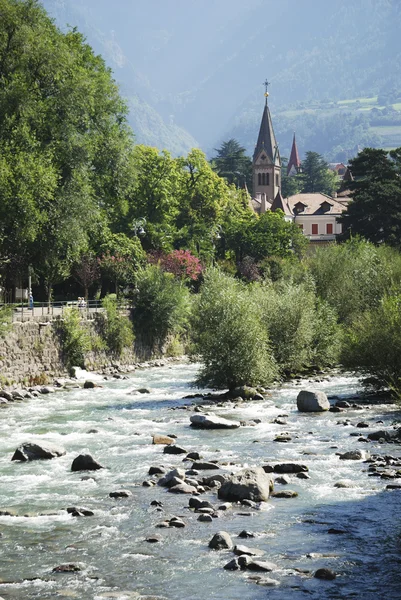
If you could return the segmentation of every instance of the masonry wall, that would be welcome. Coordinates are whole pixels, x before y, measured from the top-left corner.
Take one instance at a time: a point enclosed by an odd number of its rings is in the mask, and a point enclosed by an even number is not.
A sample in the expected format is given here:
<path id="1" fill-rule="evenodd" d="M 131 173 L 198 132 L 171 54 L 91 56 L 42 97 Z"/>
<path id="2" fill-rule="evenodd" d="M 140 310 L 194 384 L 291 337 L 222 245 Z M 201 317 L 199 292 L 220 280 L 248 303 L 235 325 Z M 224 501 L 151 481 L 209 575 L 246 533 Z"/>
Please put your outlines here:
<path id="1" fill-rule="evenodd" d="M 54 321 L 39 322 L 34 320 L 25 322 L 14 322 L 3 338 L 0 338 L 0 384 L 16 382 L 23 382 L 31 385 L 44 383 L 58 376 L 68 375 L 64 360 L 59 338 Z M 147 355 L 136 343 L 136 348 L 126 349 L 120 358 L 104 351 L 96 352 L 89 352 L 86 358 L 85 366 L 88 370 L 103 369 L 113 365 L 131 365 Z M 95 320 L 84 320 L 81 324 L 86 328 L 94 330 L 98 327 Z"/>

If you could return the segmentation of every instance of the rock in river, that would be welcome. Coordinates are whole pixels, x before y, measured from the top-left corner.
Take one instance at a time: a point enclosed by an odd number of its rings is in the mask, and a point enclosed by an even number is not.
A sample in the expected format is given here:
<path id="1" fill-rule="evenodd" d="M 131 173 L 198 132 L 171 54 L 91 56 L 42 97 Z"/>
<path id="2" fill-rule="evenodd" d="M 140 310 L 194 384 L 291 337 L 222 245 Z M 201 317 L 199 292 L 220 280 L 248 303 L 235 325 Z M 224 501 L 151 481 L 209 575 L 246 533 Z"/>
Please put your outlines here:
<path id="1" fill-rule="evenodd" d="M 218 531 L 209 542 L 209 548 L 218 550 L 225 549 L 232 549 L 233 545 L 230 535 L 224 531 Z"/>
<path id="2" fill-rule="evenodd" d="M 196 428 L 215 429 L 231 429 L 240 427 L 240 422 L 236 421 L 232 421 L 227 419 L 210 414 L 207 415 L 203 414 L 197 414 L 190 416 L 191 426 Z"/>
<path id="3" fill-rule="evenodd" d="M 50 446 L 41 446 L 37 444 L 33 443 L 27 443 L 18 447 L 15 452 L 11 460 L 28 461 L 44 459 L 51 459 L 57 457 L 62 456 L 66 454 L 65 450 L 61 448 Z"/>
<path id="4" fill-rule="evenodd" d="M 266 474 L 262 468 L 254 468 L 250 469 L 245 469 L 231 476 L 227 481 L 223 483 L 218 491 L 218 498 L 230 501 L 240 501 L 246 499 L 258 502 L 268 500 L 270 492 L 273 487 L 273 482 L 270 476 Z"/>
<path id="5" fill-rule="evenodd" d="M 330 404 L 326 395 L 323 391 L 319 391 L 301 390 L 298 395 L 297 400 L 297 407 L 299 411 L 304 412 L 318 412 L 325 411 L 330 409 Z"/>
<path id="6" fill-rule="evenodd" d="M 345 460 L 366 460 L 369 456 L 370 455 L 366 452 L 358 449 L 359 450 L 355 450 L 349 451 L 339 455 L 340 459 Z"/>
<path id="7" fill-rule="evenodd" d="M 71 471 L 96 470 L 104 468 L 89 454 L 84 455 L 80 455 L 73 460 L 71 468 Z"/>
<path id="8" fill-rule="evenodd" d="M 152 438 L 152 444 L 166 445 L 170 445 L 175 443 L 175 439 L 166 435 L 158 434 L 154 434 Z"/>

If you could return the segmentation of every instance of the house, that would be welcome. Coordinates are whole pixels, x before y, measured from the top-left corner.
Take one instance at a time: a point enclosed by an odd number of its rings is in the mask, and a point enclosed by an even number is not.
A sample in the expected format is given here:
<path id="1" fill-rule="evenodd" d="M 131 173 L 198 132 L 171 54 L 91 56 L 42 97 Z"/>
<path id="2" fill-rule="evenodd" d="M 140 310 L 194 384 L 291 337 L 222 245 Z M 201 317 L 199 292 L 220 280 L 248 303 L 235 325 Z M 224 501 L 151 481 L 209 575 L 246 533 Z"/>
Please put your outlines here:
<path id="1" fill-rule="evenodd" d="M 341 197 L 332 197 L 322 193 L 301 193 L 283 199 L 281 192 L 281 160 L 273 128 L 272 121 L 267 101 L 267 92 L 258 138 L 253 157 L 253 176 L 254 196 L 251 202 L 252 208 L 259 214 L 269 211 L 281 210 L 284 214 L 285 219 L 298 225 L 312 244 L 319 245 L 334 241 L 342 232 L 342 226 L 338 219 L 347 208 L 350 198 L 348 192 L 342 193 Z M 287 167 L 287 174 L 291 176 L 299 172 L 301 164 L 294 134 L 290 160 Z M 345 165 L 336 163 L 336 171 L 347 173 Z"/>

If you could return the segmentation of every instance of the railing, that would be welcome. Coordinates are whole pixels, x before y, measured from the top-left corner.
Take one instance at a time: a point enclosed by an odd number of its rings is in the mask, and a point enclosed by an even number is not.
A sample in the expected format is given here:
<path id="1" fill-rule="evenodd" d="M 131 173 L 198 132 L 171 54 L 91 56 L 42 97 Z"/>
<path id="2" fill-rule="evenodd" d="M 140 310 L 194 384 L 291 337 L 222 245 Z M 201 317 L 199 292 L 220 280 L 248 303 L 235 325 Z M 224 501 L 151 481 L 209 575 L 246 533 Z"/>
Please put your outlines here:
<path id="1" fill-rule="evenodd" d="M 50 321 L 57 318 L 62 318 L 66 309 L 74 308 L 78 310 L 83 319 L 91 319 L 95 318 L 96 313 L 104 311 L 101 300 L 91 300 L 84 302 L 78 301 L 60 301 L 48 303 L 34 302 L 31 308 L 28 302 L 23 302 L 11 304 L 0 303 L 0 307 L 4 307 L 11 308 L 12 322 L 22 322 L 34 320 L 39 321 Z M 128 313 L 130 309 L 130 305 L 125 301 L 118 303 L 118 311 L 121 313 Z"/>

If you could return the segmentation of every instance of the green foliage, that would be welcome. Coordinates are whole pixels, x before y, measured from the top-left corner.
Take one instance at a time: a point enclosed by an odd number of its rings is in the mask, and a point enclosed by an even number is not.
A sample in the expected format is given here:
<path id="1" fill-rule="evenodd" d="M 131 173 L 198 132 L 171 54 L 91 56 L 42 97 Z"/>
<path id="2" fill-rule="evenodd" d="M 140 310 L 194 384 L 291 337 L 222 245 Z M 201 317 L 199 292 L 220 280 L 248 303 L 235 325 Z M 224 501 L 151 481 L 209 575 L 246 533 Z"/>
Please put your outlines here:
<path id="1" fill-rule="evenodd" d="M 239 385 L 270 385 L 276 377 L 278 372 L 269 345 L 269 339 L 257 306 L 250 289 L 240 282 L 215 269 L 211 269 L 207 273 L 194 309 L 193 328 L 194 350 L 201 358 L 203 365 L 197 381 L 201 385 L 232 389 Z"/>
<path id="2" fill-rule="evenodd" d="M 401 294 L 397 293 L 393 296 L 385 296 L 377 307 L 362 314 L 353 323 L 347 334 L 343 357 L 343 362 L 346 367 L 357 369 L 366 375 L 365 384 L 376 389 L 389 388 L 401 400 Z"/>
<path id="3" fill-rule="evenodd" d="M 356 158 L 350 161 L 350 168 L 355 180 L 349 183 L 352 194 L 352 200 L 342 218 L 343 225 L 346 237 L 359 234 L 377 245 L 384 243 L 401 249 L 401 148 L 388 153 L 384 150 L 365 148 Z"/>
<path id="4" fill-rule="evenodd" d="M 90 338 L 86 331 L 82 328 L 79 310 L 72 308 L 64 310 L 63 318 L 56 323 L 60 336 L 61 345 L 65 363 L 67 367 L 78 366 L 84 369 L 85 359 L 85 355 L 90 349 Z"/>
<path id="5" fill-rule="evenodd" d="M 294 177 L 301 182 L 301 191 L 304 193 L 312 193 L 319 192 L 332 195 L 338 186 L 338 177 L 333 171 L 329 170 L 327 162 L 316 152 L 306 152 L 306 157 L 302 162 L 302 172 Z"/>
<path id="6" fill-rule="evenodd" d="M 185 334 L 190 312 L 190 299 L 188 290 L 183 282 L 174 278 L 173 274 L 163 271 L 158 265 L 149 265 L 144 269 L 138 272 L 137 285 L 133 311 L 133 321 L 136 334 L 151 351 L 158 352 L 162 351 L 170 336 Z"/>
<path id="7" fill-rule="evenodd" d="M 338 314 L 342 322 L 349 323 L 366 310 L 378 305 L 382 297 L 400 277 L 400 259 L 395 260 L 395 255 L 384 248 L 376 248 L 373 244 L 356 238 L 344 244 L 338 245 L 332 245 L 319 249 L 308 258 L 308 266 L 316 284 L 318 295 L 329 303 Z"/>
<path id="8" fill-rule="evenodd" d="M 219 148 L 215 150 L 217 154 L 212 160 L 213 167 L 218 175 L 226 179 L 229 184 L 234 184 L 238 187 L 242 188 L 246 185 L 249 190 L 252 191 L 252 160 L 245 154 L 246 150 L 234 139 L 231 139 L 223 142 Z"/>
<path id="9" fill-rule="evenodd" d="M 3 306 L 1 307 L 0 308 L 0 338 L 4 337 L 9 330 L 11 325 L 12 317 L 12 308 L 7 306 Z"/>
<path id="10" fill-rule="evenodd" d="M 117 296 L 114 294 L 108 294 L 102 301 L 102 306 L 105 310 L 106 315 L 103 321 L 103 329 L 102 333 L 108 349 L 120 356 L 125 348 L 132 346 L 134 340 L 134 336 L 131 321 L 127 316 L 119 313 L 118 308 Z"/>

